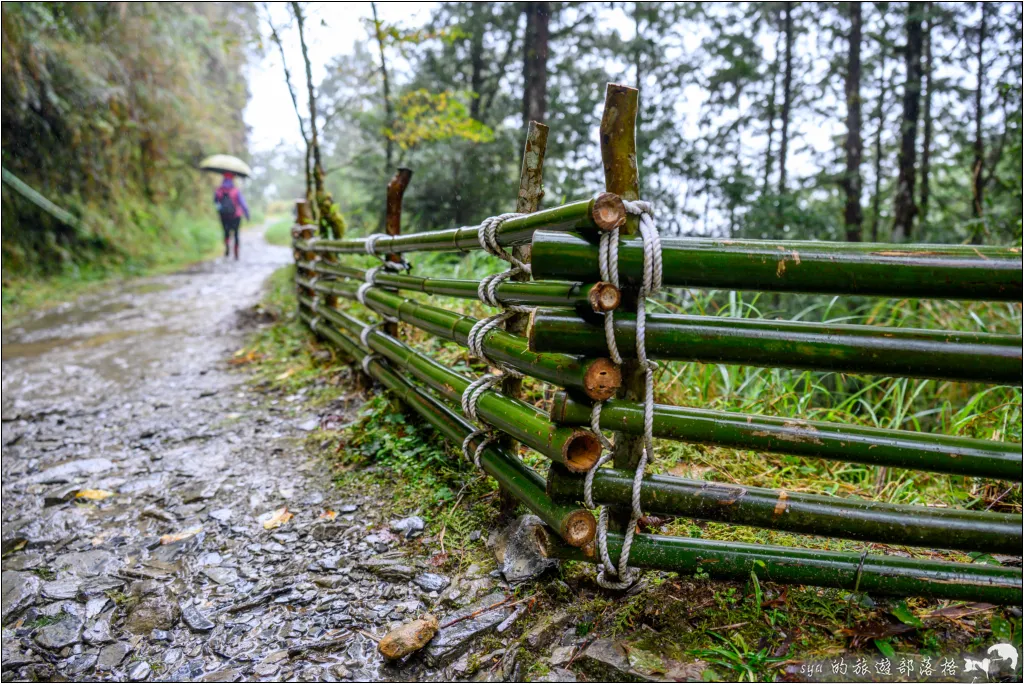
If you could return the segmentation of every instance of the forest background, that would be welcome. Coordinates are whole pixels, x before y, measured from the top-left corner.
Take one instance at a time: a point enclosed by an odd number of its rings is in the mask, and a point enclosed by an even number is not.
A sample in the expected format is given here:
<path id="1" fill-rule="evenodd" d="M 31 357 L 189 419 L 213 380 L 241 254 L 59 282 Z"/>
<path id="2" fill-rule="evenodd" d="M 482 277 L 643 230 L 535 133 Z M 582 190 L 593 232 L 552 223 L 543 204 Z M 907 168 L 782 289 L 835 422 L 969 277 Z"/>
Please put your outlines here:
<path id="1" fill-rule="evenodd" d="M 339 16 L 318 3 L 94 3 L 3 3 L 3 167 L 81 219 L 73 228 L 54 220 L 3 185 L 3 245 L 4 303 L 22 281 L 59 276 L 100 277 L 111 268 L 145 269 L 159 262 L 208 253 L 217 240 L 207 195 L 211 181 L 194 167 L 209 152 L 230 152 L 250 160 L 257 174 L 246 189 L 255 205 L 277 209 L 304 193 L 306 144 L 316 123 L 323 185 L 354 235 L 380 226 L 385 183 L 399 164 L 416 172 L 405 201 L 406 231 L 470 224 L 513 206 L 525 123 L 534 118 L 551 126 L 545 169 L 546 205 L 587 196 L 604 186 L 596 135 L 606 82 L 622 82 L 642 88 L 637 145 L 643 196 L 655 202 L 663 231 L 684 235 L 883 241 L 1020 243 L 1022 194 L 1021 6 L 1017 3 L 526 3 L 431 3 L 411 21 L 392 23 L 363 8 L 362 40 L 305 70 L 296 38 L 298 16 L 305 18 L 304 43 L 330 47 Z M 294 114 L 279 123 L 281 141 L 252 150 L 244 109 L 257 82 L 246 82 L 268 58 L 278 70 L 283 56 L 296 97 Z M 311 121 L 307 92 L 312 92 L 317 114 Z"/>

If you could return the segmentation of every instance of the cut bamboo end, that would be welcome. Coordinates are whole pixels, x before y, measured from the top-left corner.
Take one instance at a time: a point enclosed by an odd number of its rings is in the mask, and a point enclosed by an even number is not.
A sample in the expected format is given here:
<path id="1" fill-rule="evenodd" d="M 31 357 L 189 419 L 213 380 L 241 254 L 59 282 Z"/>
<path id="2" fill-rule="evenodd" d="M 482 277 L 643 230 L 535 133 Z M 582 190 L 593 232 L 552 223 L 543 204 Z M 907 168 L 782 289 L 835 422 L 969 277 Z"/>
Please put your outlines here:
<path id="1" fill-rule="evenodd" d="M 581 473 L 588 472 L 600 456 L 602 447 L 596 436 L 589 431 L 577 430 L 566 440 L 562 450 L 562 454 L 566 468 L 572 472 Z"/>
<path id="2" fill-rule="evenodd" d="M 586 510 L 580 509 L 567 516 L 563 522 L 562 537 L 569 545 L 576 547 L 583 547 L 592 542 L 596 534 L 596 522 L 593 514 Z"/>
<path id="3" fill-rule="evenodd" d="M 610 360 L 605 358 L 599 358 L 593 360 L 585 371 L 583 379 L 585 391 L 588 397 L 597 401 L 603 401 L 613 397 L 623 382 L 620 368 Z"/>
<path id="4" fill-rule="evenodd" d="M 602 313 L 614 310 L 618 308 L 621 302 L 621 292 L 617 286 L 607 282 L 597 282 L 591 289 L 588 296 L 593 311 L 597 313 Z"/>
<path id="5" fill-rule="evenodd" d="M 626 224 L 627 214 L 623 201 L 618 195 L 608 192 L 602 192 L 595 197 L 591 204 L 590 211 L 592 219 L 599 229 L 606 232 L 614 231 Z"/>

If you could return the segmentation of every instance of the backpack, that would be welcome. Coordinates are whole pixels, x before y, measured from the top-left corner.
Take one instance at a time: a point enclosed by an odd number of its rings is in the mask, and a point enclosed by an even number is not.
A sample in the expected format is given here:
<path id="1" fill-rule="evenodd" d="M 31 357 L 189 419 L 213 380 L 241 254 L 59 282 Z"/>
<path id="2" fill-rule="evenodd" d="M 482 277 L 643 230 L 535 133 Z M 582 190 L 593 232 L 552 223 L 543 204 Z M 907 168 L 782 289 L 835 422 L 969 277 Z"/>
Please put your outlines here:
<path id="1" fill-rule="evenodd" d="M 236 207 L 230 189 L 218 190 L 216 204 L 218 212 L 222 219 L 232 219 L 236 217 Z"/>

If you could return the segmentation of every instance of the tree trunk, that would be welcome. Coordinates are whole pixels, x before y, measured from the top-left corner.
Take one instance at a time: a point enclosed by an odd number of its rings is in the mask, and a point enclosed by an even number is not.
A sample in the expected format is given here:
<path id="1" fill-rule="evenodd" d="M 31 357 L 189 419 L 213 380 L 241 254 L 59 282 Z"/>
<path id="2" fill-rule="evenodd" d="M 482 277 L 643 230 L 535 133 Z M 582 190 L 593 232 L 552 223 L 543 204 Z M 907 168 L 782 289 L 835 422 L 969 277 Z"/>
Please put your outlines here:
<path id="1" fill-rule="evenodd" d="M 784 34 L 785 48 L 783 82 L 783 99 L 781 117 L 781 135 L 779 159 L 780 168 L 778 192 L 781 197 L 786 193 L 790 114 L 792 106 L 792 58 L 793 36 L 792 14 L 793 2 L 785 2 L 784 7 L 785 12 L 784 27 Z"/>
<path id="2" fill-rule="evenodd" d="M 384 173 L 386 178 L 392 173 L 394 146 L 392 135 L 394 126 L 394 117 L 390 89 L 390 83 L 384 48 L 384 38 L 375 3 L 371 2 L 375 31 L 380 57 L 385 115 L 385 126 L 387 130 L 385 137 L 385 166 Z"/>
<path id="3" fill-rule="evenodd" d="M 526 17 L 526 30 L 524 40 L 524 66 L 523 125 L 525 130 L 531 121 L 544 122 L 547 100 L 547 64 L 549 44 L 550 3 L 545 1 L 523 3 Z"/>
<path id="4" fill-rule="evenodd" d="M 271 32 L 271 38 L 278 48 L 282 61 L 286 84 L 298 121 L 300 130 L 305 146 L 305 161 L 304 165 L 307 207 L 312 206 L 313 190 L 313 175 L 311 167 L 311 144 L 297 99 L 296 93 L 292 83 L 290 70 L 288 68 L 284 49 L 279 35 L 268 13 L 267 19 Z"/>
<path id="5" fill-rule="evenodd" d="M 923 40 L 922 18 L 919 8 L 911 2 L 907 10 L 906 33 L 906 44 L 904 53 L 906 77 L 903 99 L 903 113 L 901 127 L 901 140 L 898 162 L 899 171 L 895 203 L 893 237 L 895 241 L 909 240 L 912 236 L 914 219 L 917 213 L 914 190 L 916 169 L 916 138 L 918 121 L 920 113 L 921 87 L 921 59 Z"/>
<path id="6" fill-rule="evenodd" d="M 980 3 L 981 16 L 978 34 L 977 53 L 977 85 L 974 96 L 975 113 L 974 126 L 975 130 L 974 149 L 974 158 L 972 172 L 973 201 L 972 205 L 974 218 L 979 219 L 983 217 L 984 161 L 983 119 L 984 114 L 983 103 L 983 94 L 985 70 L 984 55 L 984 46 L 987 30 L 987 3 Z M 982 231 L 979 225 L 972 234 L 972 243 L 981 244 Z"/>
<path id="7" fill-rule="evenodd" d="M 770 72 L 772 81 L 767 110 L 767 141 L 764 165 L 764 176 L 762 190 L 762 197 L 770 192 L 770 178 L 774 163 L 772 146 L 775 132 L 775 124 L 778 78 L 780 63 L 781 33 L 777 35 L 775 46 L 775 55 Z"/>
<path id="8" fill-rule="evenodd" d="M 921 227 L 926 227 L 928 222 L 928 212 L 930 196 L 931 151 L 933 134 L 932 103 L 933 96 L 932 83 L 934 71 L 932 36 L 934 26 L 933 11 L 933 2 L 926 2 L 925 7 L 926 17 L 925 40 L 924 46 L 926 65 L 924 73 L 924 97 L 922 117 L 923 121 L 923 136 L 921 170 L 921 183 L 919 205 L 919 214 Z"/>
<path id="9" fill-rule="evenodd" d="M 887 46 L 885 41 L 888 33 L 888 24 L 883 11 L 882 16 L 882 39 L 879 46 L 880 69 L 879 88 L 879 95 L 875 111 L 877 124 L 874 139 L 874 185 L 872 203 L 873 214 L 872 219 L 871 236 L 872 242 L 878 242 L 879 238 L 878 228 L 880 223 L 881 205 L 882 149 L 882 134 L 885 127 L 886 103 L 888 92 L 888 81 L 886 77 L 887 59 Z"/>
<path id="10" fill-rule="evenodd" d="M 852 2 L 849 6 L 851 24 L 849 39 L 849 50 L 845 88 L 847 111 L 846 172 L 844 182 L 846 201 L 844 216 L 845 220 L 846 238 L 847 242 L 858 242 L 862 240 L 861 176 L 860 169 L 863 152 L 860 89 L 861 66 L 860 53 L 862 34 L 862 14 L 860 2 Z"/>

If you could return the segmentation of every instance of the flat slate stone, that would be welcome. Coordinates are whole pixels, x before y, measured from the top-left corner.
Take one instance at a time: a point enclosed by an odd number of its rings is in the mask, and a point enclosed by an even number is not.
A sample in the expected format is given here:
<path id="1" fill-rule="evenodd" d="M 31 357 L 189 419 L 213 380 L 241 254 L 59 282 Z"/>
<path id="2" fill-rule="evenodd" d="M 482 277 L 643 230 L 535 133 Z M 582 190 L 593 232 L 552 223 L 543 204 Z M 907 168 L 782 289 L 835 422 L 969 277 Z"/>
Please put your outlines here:
<path id="1" fill-rule="evenodd" d="M 459 656 L 468 646 L 472 639 L 493 629 L 508 617 L 510 610 L 505 606 L 484 612 L 473 618 L 461 620 L 460 619 L 506 599 L 504 593 L 496 592 L 447 616 L 439 622 L 444 624 L 460 620 L 449 627 L 442 628 L 426 648 L 426 658 L 429 664 L 434 667 L 440 666 Z"/>
<path id="2" fill-rule="evenodd" d="M 15 571 L 3 571 L 0 580 L 2 587 L 2 620 L 5 624 L 11 616 L 32 605 L 35 601 L 40 588 L 40 580 L 35 574 Z"/>

